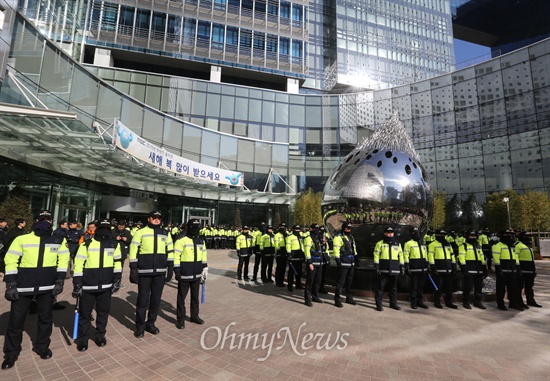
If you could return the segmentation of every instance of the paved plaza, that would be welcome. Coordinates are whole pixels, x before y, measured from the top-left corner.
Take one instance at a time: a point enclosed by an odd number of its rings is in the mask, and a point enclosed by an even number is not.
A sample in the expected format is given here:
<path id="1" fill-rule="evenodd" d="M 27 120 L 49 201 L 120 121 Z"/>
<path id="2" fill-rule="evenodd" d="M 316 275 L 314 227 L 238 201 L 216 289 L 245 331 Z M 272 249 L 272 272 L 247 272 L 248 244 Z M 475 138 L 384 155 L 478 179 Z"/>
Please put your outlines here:
<path id="1" fill-rule="evenodd" d="M 43 361 L 32 351 L 30 338 L 36 335 L 36 315 L 29 315 L 26 322 L 22 352 L 14 368 L 0 372 L 0 380 L 122 380 L 307 380 L 414 380 L 418 379 L 451 380 L 550 380 L 550 261 L 539 261 L 535 289 L 536 299 L 544 308 L 532 308 L 523 312 L 498 310 L 495 302 L 487 302 L 487 310 L 465 310 L 460 304 L 458 310 L 443 309 L 413 310 L 402 300 L 400 312 L 387 308 L 382 312 L 375 311 L 373 298 L 357 297 L 358 306 L 345 305 L 341 310 L 333 305 L 333 294 L 323 295 L 324 304 L 315 303 L 311 308 L 304 305 L 302 289 L 292 292 L 274 286 L 236 280 L 236 256 L 234 252 L 218 250 L 209 252 L 209 276 L 206 286 L 205 303 L 201 306 L 200 315 L 206 322 L 202 326 L 187 322 L 185 330 L 176 330 L 175 323 L 177 286 L 175 280 L 165 286 L 161 311 L 157 324 L 161 332 L 156 336 L 146 333 L 142 340 L 133 337 L 134 310 L 138 286 L 129 283 L 127 270 L 123 276 L 125 287 L 113 298 L 107 334 L 108 345 L 100 349 L 91 341 L 87 352 L 79 353 L 72 339 L 74 300 L 71 296 L 72 284 L 68 279 L 59 300 L 68 308 L 54 312 L 54 327 L 51 346 L 53 358 Z M 0 331 L 2 344 L 8 320 L 9 304 L 3 297 L 0 303 Z"/>

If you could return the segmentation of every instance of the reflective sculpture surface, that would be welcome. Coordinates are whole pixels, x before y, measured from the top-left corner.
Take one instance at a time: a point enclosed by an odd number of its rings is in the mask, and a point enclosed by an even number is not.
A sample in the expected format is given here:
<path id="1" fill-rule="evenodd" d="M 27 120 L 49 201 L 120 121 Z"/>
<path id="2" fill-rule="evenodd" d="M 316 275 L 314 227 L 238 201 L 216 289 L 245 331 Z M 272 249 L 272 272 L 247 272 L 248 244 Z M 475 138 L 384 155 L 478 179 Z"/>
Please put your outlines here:
<path id="1" fill-rule="evenodd" d="M 408 240 L 410 229 L 417 226 L 424 234 L 430 219 L 433 206 L 433 198 L 425 171 L 398 115 L 396 111 L 370 138 L 361 142 L 343 161 L 333 172 L 325 185 L 322 203 L 325 228 L 333 235 L 340 229 L 342 223 L 347 220 L 353 224 L 352 233 L 356 240 L 359 257 L 371 257 L 375 243 L 382 238 L 382 230 L 390 224 L 396 231 L 396 237 L 403 243 Z"/>

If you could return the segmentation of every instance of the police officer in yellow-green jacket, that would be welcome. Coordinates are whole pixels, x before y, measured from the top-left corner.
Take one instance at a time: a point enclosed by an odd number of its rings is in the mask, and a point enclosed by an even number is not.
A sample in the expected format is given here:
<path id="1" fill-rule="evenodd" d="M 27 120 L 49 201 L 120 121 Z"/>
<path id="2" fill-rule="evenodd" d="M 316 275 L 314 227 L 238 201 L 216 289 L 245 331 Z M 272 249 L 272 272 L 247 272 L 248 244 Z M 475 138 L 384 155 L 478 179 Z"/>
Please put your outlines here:
<path id="1" fill-rule="evenodd" d="M 423 240 L 420 232 L 418 228 L 413 228 L 411 232 L 411 239 L 404 244 L 403 248 L 403 252 L 405 267 L 405 271 L 410 277 L 409 288 L 410 304 L 412 309 L 417 309 L 418 307 L 428 309 L 428 307 L 423 300 L 423 291 L 428 275 L 428 253 L 427 246 Z"/>
<path id="2" fill-rule="evenodd" d="M 338 273 L 335 288 L 335 294 L 334 299 L 336 307 L 341 308 L 343 307 L 341 296 L 343 290 L 346 296 L 345 302 L 352 305 L 356 305 L 351 288 L 357 256 L 357 251 L 355 241 L 353 235 L 351 234 L 352 224 L 346 221 L 342 223 L 341 230 L 333 239 L 333 254 L 337 265 Z"/>
<path id="3" fill-rule="evenodd" d="M 520 263 L 514 246 L 516 239 L 514 231 L 507 230 L 500 233 L 499 242 L 492 246 L 492 254 L 495 266 L 496 280 L 496 297 L 498 308 L 506 312 L 507 308 L 504 303 L 504 296 L 507 291 L 509 303 L 509 308 L 521 311 L 524 310 L 518 299 L 517 283 L 518 273 L 521 274 Z"/>
<path id="4" fill-rule="evenodd" d="M 535 278 L 537 274 L 535 264 L 532 246 L 532 234 L 523 231 L 519 236 L 519 241 L 515 246 L 515 250 L 517 254 L 521 270 L 521 274 L 519 278 L 518 292 L 520 304 L 525 308 L 534 307 L 541 308 L 542 306 L 535 301 L 533 287 Z M 527 302 L 527 304 L 524 303 L 521 294 L 523 288 L 524 290 Z"/>
<path id="5" fill-rule="evenodd" d="M 190 219 L 187 223 L 187 231 L 185 236 L 177 240 L 174 246 L 174 271 L 178 286 L 176 318 L 177 316 L 176 328 L 181 329 L 185 328 L 185 320 L 186 314 L 185 299 L 190 290 L 190 321 L 197 324 L 203 324 L 204 322 L 199 316 L 199 292 L 200 284 L 205 283 L 208 274 L 207 255 L 207 250 L 204 238 L 200 236 L 200 221 L 197 219 Z"/>
<path id="6" fill-rule="evenodd" d="M 379 282 L 375 295 L 376 307 L 376 311 L 383 311 L 382 300 L 384 290 L 387 284 L 389 287 L 390 309 L 401 310 L 397 303 L 397 276 L 404 273 L 404 264 L 403 251 L 401 245 L 394 236 L 394 229 L 390 226 L 384 230 L 384 238 L 376 243 L 374 250 L 374 267 L 377 273 Z"/>
<path id="7" fill-rule="evenodd" d="M 69 250 L 65 239 L 53 236 L 52 221 L 52 214 L 45 209 L 37 214 L 30 233 L 21 235 L 13 240 L 5 256 L 5 273 L 4 280 L 6 284 L 5 298 L 11 302 L 11 306 L 4 343 L 4 360 L 1 365 L 2 369 L 8 369 L 14 366 L 21 351 L 22 334 L 26 317 L 33 298 L 36 298 L 38 323 L 37 334 L 33 349 L 42 359 L 48 359 L 52 357 L 52 352 L 49 348 L 53 321 L 52 311 L 54 298 L 62 292 L 70 256 Z"/>
<path id="8" fill-rule="evenodd" d="M 237 270 L 237 279 L 242 281 L 243 277 L 243 266 L 244 268 L 244 280 L 249 280 L 248 274 L 249 262 L 251 256 L 255 241 L 255 237 L 249 232 L 249 226 L 246 225 L 242 227 L 242 232 L 236 239 L 236 247 L 237 253 L 239 260 Z"/>
<path id="9" fill-rule="evenodd" d="M 94 341 L 99 348 L 107 344 L 105 337 L 111 302 L 111 295 L 120 289 L 122 272 L 122 260 L 121 248 L 111 232 L 111 223 L 107 218 L 98 222 L 94 237 L 84 242 L 79 248 L 74 261 L 73 289 L 72 296 L 80 299 L 80 315 L 78 323 L 78 336 L 75 341 L 78 351 L 82 352 L 88 350 L 88 341 L 90 337 L 91 317 L 92 311 L 95 307 L 96 312 Z"/>
<path id="10" fill-rule="evenodd" d="M 458 255 L 460 266 L 464 276 L 463 295 L 463 306 L 467 309 L 471 309 L 470 300 L 470 292 L 474 289 L 474 306 L 483 310 L 487 308 L 481 303 L 483 282 L 484 277 L 487 277 L 488 272 L 485 259 L 481 246 L 478 242 L 477 233 L 473 230 L 466 234 L 466 241 L 458 246 Z"/>
<path id="11" fill-rule="evenodd" d="M 162 292 L 166 281 L 170 281 L 173 276 L 173 244 L 171 236 L 161 226 L 162 214 L 156 210 L 149 213 L 146 226 L 136 232 L 132 239 L 129 252 L 130 270 L 130 282 L 138 285 L 138 294 L 136 306 L 136 326 L 134 334 L 135 338 L 143 338 L 144 330 L 156 336 L 160 331 L 154 324 L 157 318 L 160 306 Z M 148 308 L 147 321 L 145 315 Z"/>
<path id="12" fill-rule="evenodd" d="M 262 237 L 260 243 L 260 249 L 262 253 L 261 275 L 261 279 L 263 283 L 273 283 L 272 277 L 273 263 L 275 255 L 277 241 L 276 243 L 275 235 L 273 232 L 273 225 L 268 225 L 265 233 Z"/>
<path id="13" fill-rule="evenodd" d="M 281 223 L 278 227 L 278 230 L 274 237 L 276 250 L 275 251 L 276 268 L 275 273 L 275 283 L 276 287 L 284 287 L 284 276 L 286 271 L 287 263 L 286 240 L 288 237 L 287 231 L 285 223 Z"/>
<path id="14" fill-rule="evenodd" d="M 288 291 L 292 292 L 294 283 L 297 289 L 302 289 L 301 281 L 302 273 L 302 264 L 304 260 L 304 251 L 302 233 L 300 225 L 294 225 L 292 229 L 292 234 L 286 238 L 286 244 L 287 260 L 289 267 L 287 277 L 287 287 Z"/>
<path id="15" fill-rule="evenodd" d="M 439 309 L 443 308 L 441 301 L 441 297 L 442 289 L 445 293 L 445 304 L 448 308 L 455 309 L 459 308 L 452 302 L 453 288 L 452 289 L 453 274 L 456 270 L 456 259 L 450 242 L 446 238 L 448 233 L 444 230 L 440 229 L 435 232 L 435 240 L 428 245 L 428 257 L 430 266 L 430 270 L 434 277 L 437 288 L 434 292 L 434 306 Z"/>

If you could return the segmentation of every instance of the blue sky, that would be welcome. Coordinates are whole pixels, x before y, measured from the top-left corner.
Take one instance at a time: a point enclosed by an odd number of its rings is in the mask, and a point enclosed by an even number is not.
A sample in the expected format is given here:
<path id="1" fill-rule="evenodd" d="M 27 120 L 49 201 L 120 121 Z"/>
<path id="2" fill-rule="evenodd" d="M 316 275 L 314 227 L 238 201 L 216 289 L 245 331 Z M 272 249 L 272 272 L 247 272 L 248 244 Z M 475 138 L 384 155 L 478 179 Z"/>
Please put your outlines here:
<path id="1" fill-rule="evenodd" d="M 478 57 L 490 54 L 490 48 L 483 46 L 474 44 L 460 40 L 456 39 L 455 38 L 454 42 L 456 62 L 457 64 L 474 59 L 478 59 Z M 484 60 L 491 58 L 488 55 Z"/>

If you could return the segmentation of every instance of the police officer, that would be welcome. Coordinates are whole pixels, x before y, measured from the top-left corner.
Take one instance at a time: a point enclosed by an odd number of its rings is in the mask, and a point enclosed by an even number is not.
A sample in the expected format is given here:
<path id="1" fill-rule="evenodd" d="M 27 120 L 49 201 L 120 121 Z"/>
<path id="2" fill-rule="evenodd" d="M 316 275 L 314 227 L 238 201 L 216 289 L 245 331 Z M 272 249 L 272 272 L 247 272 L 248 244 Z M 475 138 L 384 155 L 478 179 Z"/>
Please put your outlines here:
<path id="1" fill-rule="evenodd" d="M 486 262 L 488 270 L 490 270 L 492 261 L 491 247 L 489 239 L 490 230 L 486 227 L 478 236 L 478 243 L 481 247 L 486 260 Z"/>
<path id="2" fill-rule="evenodd" d="M 237 279 L 242 281 L 243 277 L 243 266 L 244 268 L 244 280 L 248 281 L 250 279 L 248 276 L 248 270 L 250 257 L 252 254 L 254 243 L 254 238 L 249 232 L 249 227 L 246 225 L 242 227 L 242 232 L 236 239 L 236 246 L 237 252 L 239 259 L 237 271 Z"/>
<path id="3" fill-rule="evenodd" d="M 463 306 L 467 309 L 471 309 L 470 300 L 470 293 L 474 288 L 474 306 L 481 309 L 487 309 L 481 302 L 482 296 L 483 279 L 487 276 L 488 272 L 484 255 L 481 247 L 479 244 L 477 233 L 472 230 L 467 235 L 466 242 L 458 246 L 458 256 L 461 269 L 464 275 L 463 298 Z"/>
<path id="4" fill-rule="evenodd" d="M 205 283 L 208 274 L 207 255 L 207 250 L 204 238 L 200 236 L 200 221 L 197 219 L 190 219 L 187 223 L 187 231 L 185 236 L 177 240 L 174 246 L 174 271 L 176 279 L 178 282 L 177 307 L 177 317 L 176 328 L 181 329 L 185 328 L 185 319 L 186 315 L 185 298 L 190 290 L 190 321 L 199 324 L 205 323 L 199 316 L 199 285 Z"/>
<path id="5" fill-rule="evenodd" d="M 323 259 L 323 246 L 321 242 L 320 232 L 320 228 L 318 224 L 312 224 L 310 228 L 310 234 L 304 238 L 304 252 L 306 264 L 306 284 L 304 293 L 305 305 L 311 307 L 312 305 L 312 301 L 319 303 L 323 303 L 323 301 L 319 298 L 318 293 L 321 281 L 321 271 Z"/>
<path id="6" fill-rule="evenodd" d="M 252 281 L 257 282 L 257 274 L 262 265 L 262 251 L 261 246 L 262 238 L 265 232 L 265 223 L 263 226 L 264 233 L 261 229 L 257 229 L 253 232 L 254 240 L 254 249 L 255 259 L 254 264 Z"/>
<path id="7" fill-rule="evenodd" d="M 81 352 L 88 350 L 88 341 L 90 337 L 91 315 L 94 306 L 96 311 L 96 324 L 94 341 L 99 348 L 106 345 L 105 333 L 109 315 L 111 300 L 111 294 L 116 292 L 120 289 L 122 272 L 121 255 L 120 245 L 113 236 L 111 230 L 111 224 L 107 218 L 99 221 L 94 237 L 84 242 L 80 247 L 75 258 L 72 296 L 76 298 L 80 297 L 80 317 L 78 323 L 78 336 L 76 340 L 77 350 Z"/>
<path id="8" fill-rule="evenodd" d="M 423 302 L 423 291 L 428 275 L 428 266 L 427 247 L 422 238 L 418 227 L 411 230 L 411 239 L 404 244 L 403 252 L 405 267 L 405 271 L 409 276 L 410 281 L 409 286 L 410 301 L 412 310 L 418 307 L 426 309 L 429 307 Z"/>
<path id="9" fill-rule="evenodd" d="M 37 303 L 38 327 L 33 349 L 42 359 L 48 359 L 52 357 L 52 352 L 49 348 L 53 319 L 52 312 L 54 297 L 62 292 L 69 259 L 69 252 L 66 245 L 66 241 L 53 235 L 51 211 L 44 210 L 38 213 L 32 227 L 32 232 L 18 237 L 11 244 L 5 257 L 6 273 L 4 279 L 6 286 L 5 298 L 11 303 L 11 307 L 4 344 L 4 360 L 1 365 L 2 369 L 9 369 L 15 365 L 21 350 L 22 334 L 27 313 L 34 297 Z"/>
<path id="10" fill-rule="evenodd" d="M 287 237 L 286 242 L 287 261 L 289 265 L 287 279 L 287 288 L 292 293 L 294 282 L 297 289 L 302 289 L 301 281 L 302 273 L 302 264 L 304 260 L 304 250 L 302 232 L 300 225 L 294 225 L 292 229 L 292 234 Z"/>
<path id="11" fill-rule="evenodd" d="M 276 256 L 275 254 L 276 265 L 277 265 L 275 273 L 275 285 L 278 287 L 284 287 L 284 277 L 287 265 L 286 240 L 288 236 L 285 223 L 281 223 L 275 236 Z"/>
<path id="12" fill-rule="evenodd" d="M 509 308 L 520 311 L 524 310 L 518 299 L 517 283 L 518 273 L 521 273 L 520 263 L 514 246 L 516 238 L 513 230 L 507 230 L 500 233 L 499 242 L 492 246 L 492 254 L 494 262 L 496 275 L 496 296 L 498 308 L 506 312 L 507 309 L 504 303 L 504 295 L 507 291 L 509 302 Z"/>
<path id="13" fill-rule="evenodd" d="M 357 305 L 353 298 L 353 294 L 351 290 L 351 285 L 353 280 L 354 268 L 356 261 L 357 252 L 354 238 L 351 233 L 352 224 L 348 222 L 344 222 L 339 233 L 334 237 L 333 242 L 334 255 L 338 270 L 337 280 L 335 288 L 335 294 L 334 298 L 336 307 L 342 308 L 343 306 L 341 299 L 342 290 L 344 290 L 346 297 L 345 302 L 352 305 Z"/>
<path id="14" fill-rule="evenodd" d="M 173 275 L 173 243 L 171 238 L 161 226 L 162 214 L 157 211 L 153 211 L 148 214 L 147 226 L 137 230 L 132 239 L 129 252 L 130 268 L 130 282 L 138 285 L 138 296 L 136 306 L 136 326 L 134 334 L 135 338 L 143 338 L 144 330 L 156 336 L 160 331 L 154 324 L 157 318 L 163 289 L 165 281 L 170 281 Z M 145 318 L 147 308 L 149 308 L 147 320 Z"/>
<path id="15" fill-rule="evenodd" d="M 435 282 L 437 285 L 437 290 L 434 291 L 434 306 L 439 309 L 443 308 L 441 301 L 441 293 L 443 288 L 445 295 L 445 305 L 450 308 L 455 309 L 459 308 L 452 302 L 452 286 L 453 274 L 456 270 L 456 262 L 453 250 L 450 243 L 446 240 L 447 233 L 444 229 L 440 229 L 435 232 L 435 241 L 434 241 L 428 245 L 428 258 L 430 266 L 430 269 L 435 278 Z"/>
<path id="16" fill-rule="evenodd" d="M 276 248 L 276 243 L 275 236 L 273 233 L 273 226 L 268 224 L 266 233 L 262 237 L 260 244 L 260 249 L 262 253 L 261 278 L 263 283 L 273 283 L 272 276 L 272 272 L 273 264 Z"/>
<path id="17" fill-rule="evenodd" d="M 521 275 L 519 279 L 518 293 L 520 304 L 523 308 L 527 308 L 530 306 L 539 308 L 543 307 L 535 301 L 533 288 L 536 275 L 537 275 L 536 270 L 532 246 L 532 234 L 523 231 L 519 236 L 519 241 L 515 246 L 515 250 L 517 254 L 521 269 Z M 522 289 L 524 289 L 527 301 L 527 304 L 524 303 L 521 294 Z"/>
<path id="18" fill-rule="evenodd" d="M 384 238 L 376 243 L 374 250 L 374 267 L 377 273 L 379 282 L 375 295 L 376 305 L 376 311 L 383 311 L 382 302 L 383 293 L 386 285 L 389 285 L 390 309 L 401 310 L 397 303 L 397 276 L 404 273 L 404 264 L 403 251 L 399 242 L 394 237 L 394 231 L 391 226 L 384 229 Z"/>

